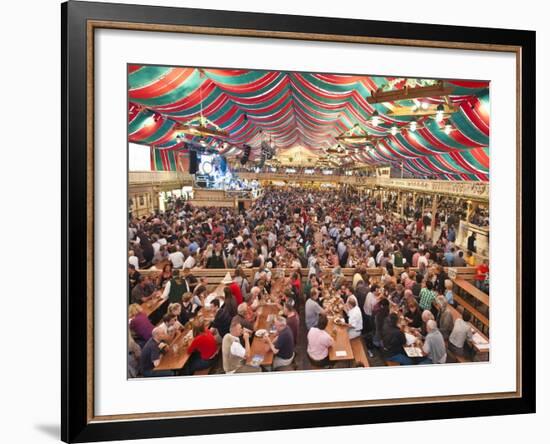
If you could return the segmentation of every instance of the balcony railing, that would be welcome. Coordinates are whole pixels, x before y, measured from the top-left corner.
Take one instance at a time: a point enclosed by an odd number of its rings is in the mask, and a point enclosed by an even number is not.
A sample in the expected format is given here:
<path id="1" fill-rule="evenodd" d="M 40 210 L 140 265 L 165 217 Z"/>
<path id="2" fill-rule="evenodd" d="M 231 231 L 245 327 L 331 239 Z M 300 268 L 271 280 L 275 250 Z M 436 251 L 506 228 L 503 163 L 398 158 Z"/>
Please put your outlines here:
<path id="1" fill-rule="evenodd" d="M 168 182 L 173 183 L 175 182 L 183 184 L 192 184 L 193 180 L 193 175 L 188 174 L 177 171 L 138 171 L 134 172 L 129 172 L 129 185 L 143 185 L 147 184 L 156 185 L 160 185 Z"/>
<path id="2" fill-rule="evenodd" d="M 256 179 L 272 181 L 287 181 L 301 183 L 308 182 L 341 183 L 360 185 L 376 186 L 391 189 L 417 192 L 422 193 L 446 195 L 454 196 L 481 201 L 489 201 L 489 183 L 476 181 L 445 181 L 437 180 L 370 177 L 355 175 L 335 175 L 292 173 L 280 173 L 262 172 L 260 176 L 256 173 L 250 172 L 238 172 L 239 177 L 250 180 Z M 187 173 L 166 171 L 142 171 L 129 173 L 129 185 L 156 185 L 177 184 L 181 186 L 193 184 L 193 176 Z"/>

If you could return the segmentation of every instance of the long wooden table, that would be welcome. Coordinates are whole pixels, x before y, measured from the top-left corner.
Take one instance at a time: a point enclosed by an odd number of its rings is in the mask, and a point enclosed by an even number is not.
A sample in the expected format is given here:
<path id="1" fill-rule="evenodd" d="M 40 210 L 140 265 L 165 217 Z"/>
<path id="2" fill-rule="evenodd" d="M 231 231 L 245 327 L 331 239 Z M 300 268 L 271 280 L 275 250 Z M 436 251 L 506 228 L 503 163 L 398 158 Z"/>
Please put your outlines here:
<path id="1" fill-rule="evenodd" d="M 149 316 L 162 306 L 167 300 L 167 298 L 162 299 L 164 298 L 160 297 L 162 298 L 154 298 L 148 301 L 141 304 L 141 306 L 143 313 L 147 316 Z"/>
<path id="2" fill-rule="evenodd" d="M 333 322 L 333 317 L 329 317 L 327 326 L 325 330 L 334 338 L 334 345 L 329 348 L 329 361 L 344 361 L 353 360 L 354 356 L 348 332 L 348 326 L 336 325 Z M 336 337 L 332 336 L 333 328 L 336 327 Z M 340 356 L 343 353 L 336 353 L 344 351 L 347 354 Z"/>
<path id="3" fill-rule="evenodd" d="M 252 359 L 254 355 L 263 355 L 265 359 L 258 365 L 267 366 L 272 365 L 274 357 L 273 353 L 268 343 L 262 338 L 253 337 L 250 349 L 250 355 L 247 361 L 248 366 L 252 364 Z M 279 307 L 275 304 L 266 304 L 260 306 L 257 310 L 257 318 L 254 327 L 255 331 L 262 329 L 269 330 L 270 326 L 267 321 L 269 315 L 276 315 L 279 311 Z M 271 339 L 275 338 L 275 334 L 270 334 Z"/>
<path id="4" fill-rule="evenodd" d="M 187 350 L 192 341 L 193 338 L 188 336 L 191 329 L 191 322 L 188 322 L 185 326 L 183 331 L 179 332 L 170 343 L 165 354 L 161 357 L 159 365 L 153 370 L 178 370 L 183 368 L 187 362 L 190 356 Z M 207 322 L 211 322 L 214 318 L 215 314 L 211 309 L 202 308 L 196 316 L 202 316 Z M 186 335 L 188 339 L 186 341 Z"/>

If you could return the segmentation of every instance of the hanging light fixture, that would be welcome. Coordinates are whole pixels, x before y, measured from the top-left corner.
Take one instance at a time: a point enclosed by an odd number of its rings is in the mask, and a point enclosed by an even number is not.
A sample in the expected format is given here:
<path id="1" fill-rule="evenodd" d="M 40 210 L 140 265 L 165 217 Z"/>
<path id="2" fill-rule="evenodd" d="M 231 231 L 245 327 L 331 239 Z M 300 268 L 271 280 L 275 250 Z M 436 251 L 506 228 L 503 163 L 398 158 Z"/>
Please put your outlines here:
<path id="1" fill-rule="evenodd" d="M 417 128 L 417 122 L 414 120 L 412 120 L 409 125 L 409 128 L 411 132 L 415 132 Z"/>
<path id="2" fill-rule="evenodd" d="M 452 129 L 453 129 L 451 124 L 447 123 L 444 128 L 444 131 L 446 135 L 449 135 L 451 133 Z"/>
<path id="3" fill-rule="evenodd" d="M 391 133 L 394 137 L 397 134 L 398 130 L 397 126 L 395 125 L 394 124 L 391 128 Z"/>
<path id="4" fill-rule="evenodd" d="M 437 107 L 436 111 L 436 115 L 435 119 L 438 123 L 442 121 L 443 119 L 444 110 L 444 106 L 441 104 L 440 103 Z"/>
<path id="5" fill-rule="evenodd" d="M 421 107 L 423 110 L 427 110 L 429 106 L 428 102 L 421 102 Z"/>

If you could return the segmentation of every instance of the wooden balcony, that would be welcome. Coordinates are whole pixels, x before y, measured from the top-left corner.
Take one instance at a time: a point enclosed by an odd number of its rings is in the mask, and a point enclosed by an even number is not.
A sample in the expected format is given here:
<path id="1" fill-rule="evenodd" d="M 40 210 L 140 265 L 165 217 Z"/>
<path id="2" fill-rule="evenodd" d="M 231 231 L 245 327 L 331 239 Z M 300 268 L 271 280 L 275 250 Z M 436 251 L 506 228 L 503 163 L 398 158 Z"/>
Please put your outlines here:
<path id="1" fill-rule="evenodd" d="M 414 192 L 428 194 L 434 194 L 457 197 L 486 203 L 489 199 L 489 183 L 476 181 L 451 181 L 416 179 L 409 179 L 339 175 L 310 174 L 296 173 L 279 173 L 263 172 L 259 174 L 252 172 L 238 172 L 239 177 L 250 180 L 273 181 L 280 181 L 290 183 L 327 183 L 359 185 L 363 186 Z M 182 172 L 160 171 L 129 172 L 129 190 L 147 187 L 160 191 L 173 189 L 193 185 L 193 176 Z"/>
<path id="2" fill-rule="evenodd" d="M 293 174 L 285 173 L 262 173 L 260 178 L 257 173 L 250 172 L 239 172 L 239 176 L 250 180 L 257 179 L 264 181 L 279 181 L 299 183 L 309 183 L 313 182 L 324 183 L 350 184 L 391 189 L 429 194 L 434 194 L 465 198 L 483 202 L 489 201 L 489 183 L 476 181 L 450 181 L 419 179 L 408 179 L 338 175 L 309 174 L 297 173 Z"/>

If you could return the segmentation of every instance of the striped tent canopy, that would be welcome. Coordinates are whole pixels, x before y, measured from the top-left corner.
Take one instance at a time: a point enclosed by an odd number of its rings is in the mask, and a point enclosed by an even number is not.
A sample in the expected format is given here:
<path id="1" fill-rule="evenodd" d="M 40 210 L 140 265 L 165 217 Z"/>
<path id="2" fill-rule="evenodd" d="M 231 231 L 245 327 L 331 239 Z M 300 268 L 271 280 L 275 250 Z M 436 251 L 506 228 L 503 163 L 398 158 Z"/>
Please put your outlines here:
<path id="1" fill-rule="evenodd" d="M 200 144 L 229 158 L 241 155 L 243 144 L 252 146 L 250 159 L 259 160 L 262 141 L 270 141 L 278 151 L 299 147 L 321 155 L 337 147 L 345 151 L 344 164 L 401 167 L 413 176 L 455 180 L 489 180 L 489 81 L 480 81 L 413 79 L 407 78 L 231 69 L 205 69 L 141 65 L 130 65 L 129 70 L 129 141 L 152 147 L 152 158 L 159 169 L 177 169 L 177 156 L 186 155 L 191 146 Z M 438 85 L 450 91 L 447 95 L 372 103 L 372 97 L 381 92 L 396 92 Z M 201 137 L 179 131 L 182 125 L 188 126 L 198 125 L 222 133 L 223 137 Z M 438 107 L 446 112 L 442 120 L 421 110 Z M 344 137 L 350 135 L 366 135 L 365 139 Z"/>

